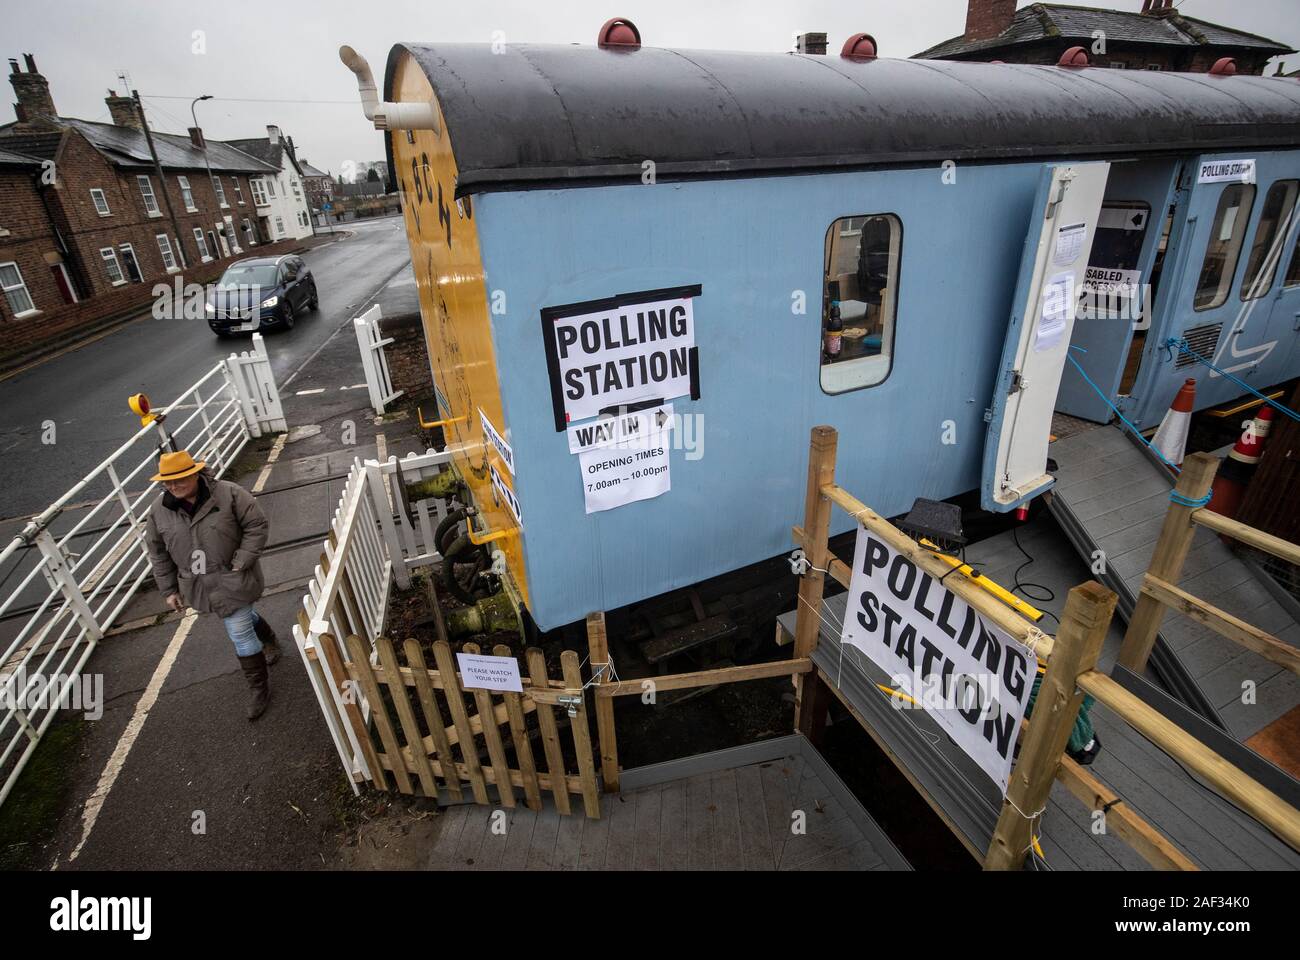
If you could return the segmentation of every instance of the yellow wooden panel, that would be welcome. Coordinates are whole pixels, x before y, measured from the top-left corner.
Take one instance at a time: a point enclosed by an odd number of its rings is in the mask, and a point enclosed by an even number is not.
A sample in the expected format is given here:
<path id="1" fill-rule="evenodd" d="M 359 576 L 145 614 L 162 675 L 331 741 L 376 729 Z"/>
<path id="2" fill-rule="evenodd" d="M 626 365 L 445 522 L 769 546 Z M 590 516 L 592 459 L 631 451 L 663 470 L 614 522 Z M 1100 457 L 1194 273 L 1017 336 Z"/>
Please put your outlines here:
<path id="1" fill-rule="evenodd" d="M 492 533 L 517 527 L 507 505 L 494 496 L 488 466 L 490 457 L 505 483 L 513 488 L 511 475 L 484 437 L 478 413 L 480 407 L 503 436 L 506 431 L 491 335 L 488 297 L 471 197 L 457 203 L 453 198 L 458 173 L 448 131 L 428 78 L 409 54 L 403 53 L 395 71 L 392 96 L 396 102 L 433 102 L 440 130 L 391 131 L 394 174 L 403 196 L 402 207 L 419 295 L 424 330 L 434 382 L 450 407 L 439 412 L 442 417 L 465 418 L 444 428 L 449 444 L 465 446 L 468 455 L 455 458 L 455 466 L 470 487 L 475 506 L 481 511 L 480 528 Z M 525 604 L 529 597 L 519 534 L 495 542 L 505 554 L 510 577 Z"/>

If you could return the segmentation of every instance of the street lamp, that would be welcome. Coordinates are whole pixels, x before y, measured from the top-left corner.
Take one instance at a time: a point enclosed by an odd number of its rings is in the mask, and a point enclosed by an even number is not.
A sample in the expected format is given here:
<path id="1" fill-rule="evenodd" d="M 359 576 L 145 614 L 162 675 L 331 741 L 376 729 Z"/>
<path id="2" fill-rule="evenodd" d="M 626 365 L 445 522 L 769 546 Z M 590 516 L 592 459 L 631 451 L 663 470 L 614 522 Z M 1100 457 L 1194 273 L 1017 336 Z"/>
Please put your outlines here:
<path id="1" fill-rule="evenodd" d="M 202 151 L 206 170 L 209 177 L 209 187 L 214 191 L 214 200 L 216 197 L 215 180 L 210 166 L 206 144 L 206 136 L 202 136 Z M 197 102 L 213 99 L 212 95 L 202 95 L 191 101 L 191 113 L 195 129 L 201 129 L 198 123 L 195 108 Z M 214 256 L 219 252 L 214 250 L 210 253 Z"/>

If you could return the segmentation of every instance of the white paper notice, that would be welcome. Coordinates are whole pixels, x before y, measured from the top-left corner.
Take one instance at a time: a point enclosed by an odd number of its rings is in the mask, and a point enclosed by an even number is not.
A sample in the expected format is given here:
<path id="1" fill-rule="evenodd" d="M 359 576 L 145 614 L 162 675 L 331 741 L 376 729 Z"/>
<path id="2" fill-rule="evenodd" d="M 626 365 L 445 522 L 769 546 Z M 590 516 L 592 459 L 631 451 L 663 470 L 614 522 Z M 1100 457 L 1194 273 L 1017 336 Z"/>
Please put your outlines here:
<path id="1" fill-rule="evenodd" d="M 515 657 L 504 657 L 458 653 L 457 660 L 463 688 L 471 689 L 483 689 L 518 692 L 523 692 L 518 661 Z"/>
<path id="2" fill-rule="evenodd" d="M 1055 276 L 1044 286 L 1042 296 L 1042 309 L 1036 333 L 1034 347 L 1035 352 L 1042 352 L 1056 347 L 1062 340 L 1066 331 L 1071 314 L 1074 291 L 1074 274 L 1067 273 Z"/>
<path id="3" fill-rule="evenodd" d="M 636 501 L 654 498 L 670 490 L 669 432 L 662 432 L 641 447 L 609 447 L 580 453 L 579 457 L 587 514 L 608 510 Z"/>
<path id="4" fill-rule="evenodd" d="M 1235 181 L 1245 183 L 1256 183 L 1256 159 L 1238 159 L 1236 160 L 1221 160 L 1205 161 L 1200 165 L 1198 183 L 1206 183 Z"/>
<path id="5" fill-rule="evenodd" d="M 1060 227 L 1057 236 L 1053 261 L 1056 265 L 1065 266 L 1073 264 L 1079 258 L 1087 229 L 1085 222 Z"/>

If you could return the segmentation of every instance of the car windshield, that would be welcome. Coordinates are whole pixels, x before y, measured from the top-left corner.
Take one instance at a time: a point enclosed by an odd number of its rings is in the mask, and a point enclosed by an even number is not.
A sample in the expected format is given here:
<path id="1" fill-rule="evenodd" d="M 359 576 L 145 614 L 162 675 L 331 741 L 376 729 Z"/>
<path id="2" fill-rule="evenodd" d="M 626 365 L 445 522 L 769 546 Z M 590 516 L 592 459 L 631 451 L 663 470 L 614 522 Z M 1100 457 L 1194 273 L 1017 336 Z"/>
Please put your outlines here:
<path id="1" fill-rule="evenodd" d="M 227 269 L 221 278 L 218 285 L 220 289 L 226 290 L 252 286 L 272 287 L 276 285 L 277 270 L 275 264 L 258 264 L 240 265 L 236 264 Z"/>

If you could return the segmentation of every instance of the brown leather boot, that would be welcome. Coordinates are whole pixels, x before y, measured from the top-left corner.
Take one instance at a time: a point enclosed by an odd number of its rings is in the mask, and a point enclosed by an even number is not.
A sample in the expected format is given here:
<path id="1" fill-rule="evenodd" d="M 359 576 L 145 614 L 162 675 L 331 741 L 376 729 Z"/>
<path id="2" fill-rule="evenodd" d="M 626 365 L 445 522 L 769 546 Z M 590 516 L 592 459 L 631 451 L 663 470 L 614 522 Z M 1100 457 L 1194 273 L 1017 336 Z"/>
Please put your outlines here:
<path id="1" fill-rule="evenodd" d="M 267 707 L 270 695 L 269 680 L 269 672 L 265 656 L 260 652 L 253 655 L 239 657 L 240 666 L 249 687 L 251 696 L 246 715 L 249 721 L 254 721 L 264 713 Z"/>
<path id="2" fill-rule="evenodd" d="M 263 652 L 268 666 L 276 663 L 280 657 L 280 650 L 277 636 L 266 620 L 260 616 L 255 624 L 255 632 L 263 646 Z"/>

